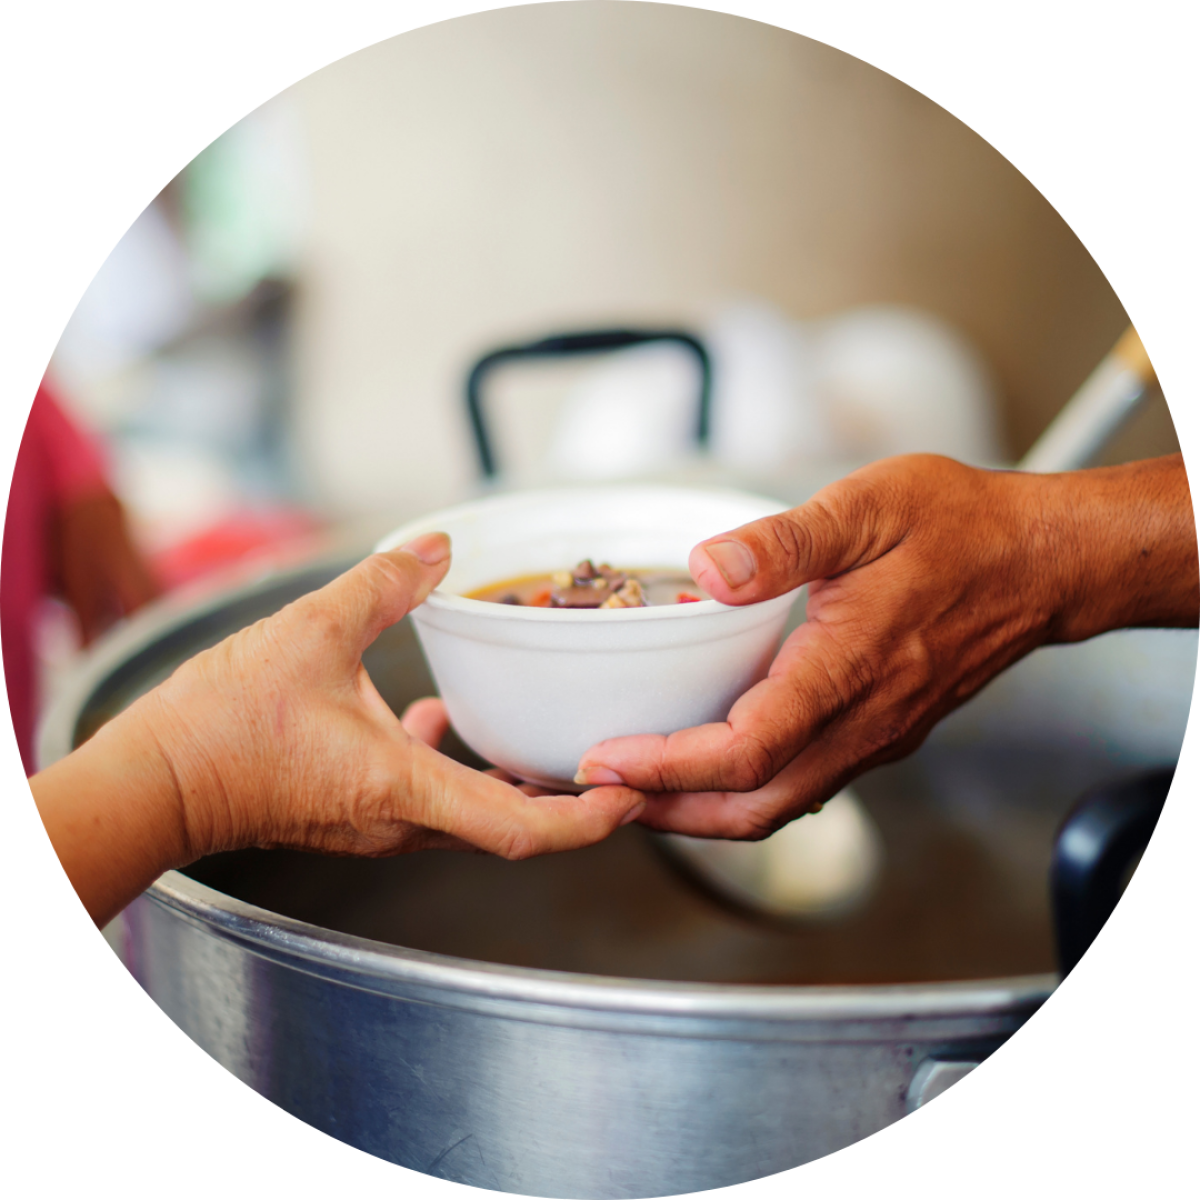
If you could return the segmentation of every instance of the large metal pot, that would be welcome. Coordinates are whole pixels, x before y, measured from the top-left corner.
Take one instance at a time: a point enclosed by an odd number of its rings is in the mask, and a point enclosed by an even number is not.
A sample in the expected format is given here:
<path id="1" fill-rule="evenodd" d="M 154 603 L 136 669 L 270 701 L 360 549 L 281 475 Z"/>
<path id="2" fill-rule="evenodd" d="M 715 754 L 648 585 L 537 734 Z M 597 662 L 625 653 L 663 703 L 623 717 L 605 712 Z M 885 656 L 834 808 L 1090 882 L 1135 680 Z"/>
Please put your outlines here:
<path id="1" fill-rule="evenodd" d="M 1195 634 L 1136 632 L 1036 654 L 955 715 L 911 761 L 871 773 L 857 788 L 885 838 L 885 875 L 865 910 L 793 926 L 730 910 L 696 889 L 636 826 L 589 850 L 520 864 L 434 852 L 375 862 L 261 851 L 219 856 L 163 877 L 106 931 L 133 975 L 184 1031 L 246 1084 L 319 1129 L 390 1161 L 463 1183 L 535 1195 L 593 1197 L 656 1196 L 724 1186 L 793 1167 L 871 1134 L 937 1094 L 1008 1039 L 1049 995 L 1057 980 L 1046 878 L 1056 829 L 1072 800 L 1085 788 L 1138 766 L 1173 763 L 1182 740 L 1195 666 Z M 332 577 L 340 562 L 269 577 L 207 601 L 162 606 L 107 640 L 69 684 L 42 730 L 41 761 L 54 761 L 188 656 Z M 382 636 L 365 662 L 394 708 L 432 689 L 407 622 Z"/>

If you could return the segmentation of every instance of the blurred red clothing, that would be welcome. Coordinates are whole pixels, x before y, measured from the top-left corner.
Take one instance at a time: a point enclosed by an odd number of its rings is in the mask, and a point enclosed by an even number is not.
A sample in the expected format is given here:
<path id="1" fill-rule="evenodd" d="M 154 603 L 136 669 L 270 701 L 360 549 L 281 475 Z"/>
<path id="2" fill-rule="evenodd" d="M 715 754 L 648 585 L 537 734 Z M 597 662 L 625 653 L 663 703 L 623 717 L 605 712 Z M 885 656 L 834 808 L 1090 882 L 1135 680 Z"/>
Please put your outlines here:
<path id="1" fill-rule="evenodd" d="M 164 588 L 170 590 L 239 565 L 254 563 L 279 567 L 316 553 L 323 545 L 320 536 L 322 526 L 312 515 L 301 509 L 277 505 L 269 508 L 245 509 L 222 518 L 190 536 L 166 546 L 153 555 L 151 563 L 155 577 Z"/>
<path id="2" fill-rule="evenodd" d="M 52 591 L 50 540 L 54 515 L 66 505 L 86 495 L 108 490 L 103 459 L 96 444 L 71 421 L 43 382 L 36 395 L 17 456 L 8 503 L 0 562 L 0 637 L 9 703 L 21 756 L 28 776 L 34 769 L 33 741 L 38 702 L 35 651 L 36 624 L 41 600 Z"/>

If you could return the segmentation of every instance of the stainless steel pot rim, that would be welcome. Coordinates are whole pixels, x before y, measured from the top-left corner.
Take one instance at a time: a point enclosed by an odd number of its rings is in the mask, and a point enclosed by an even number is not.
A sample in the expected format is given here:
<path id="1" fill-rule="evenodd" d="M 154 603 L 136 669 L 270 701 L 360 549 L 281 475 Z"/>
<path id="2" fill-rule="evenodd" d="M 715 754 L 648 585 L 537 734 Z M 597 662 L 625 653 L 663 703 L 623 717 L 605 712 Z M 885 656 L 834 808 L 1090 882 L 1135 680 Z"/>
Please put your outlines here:
<path id="1" fill-rule="evenodd" d="M 161 876 L 146 896 L 207 929 L 210 933 L 300 971 L 385 995 L 414 994 L 450 1006 L 477 1009 L 514 1004 L 532 1017 L 550 1009 L 587 1010 L 624 1019 L 689 1018 L 711 1023 L 881 1023 L 938 1021 L 1029 1013 L 1041 1005 L 1055 988 L 1058 977 L 1048 974 L 985 980 L 896 985 L 801 986 L 692 983 L 587 975 L 461 959 L 372 941 L 281 916 L 230 897 L 174 871 Z"/>

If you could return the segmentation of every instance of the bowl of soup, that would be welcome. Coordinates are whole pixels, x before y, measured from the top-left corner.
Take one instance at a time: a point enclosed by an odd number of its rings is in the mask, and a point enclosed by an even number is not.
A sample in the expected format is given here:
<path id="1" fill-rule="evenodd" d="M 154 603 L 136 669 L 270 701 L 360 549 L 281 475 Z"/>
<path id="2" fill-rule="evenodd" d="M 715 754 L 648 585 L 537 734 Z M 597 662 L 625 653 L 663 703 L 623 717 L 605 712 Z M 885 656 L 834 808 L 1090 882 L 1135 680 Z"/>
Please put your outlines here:
<path id="1" fill-rule="evenodd" d="M 752 605 L 730 607 L 710 598 L 693 582 L 686 565 L 691 549 L 702 540 L 786 508 L 778 501 L 737 491 L 656 486 L 622 486 L 503 493 L 427 515 L 392 532 L 375 549 L 390 550 L 426 532 L 441 530 L 452 538 L 452 563 L 443 582 L 411 616 L 423 651 L 456 732 L 478 755 L 528 781 L 561 791 L 579 791 L 573 780 L 584 752 L 604 739 L 634 734 L 664 733 L 725 719 L 736 698 L 767 675 L 797 592 Z"/>

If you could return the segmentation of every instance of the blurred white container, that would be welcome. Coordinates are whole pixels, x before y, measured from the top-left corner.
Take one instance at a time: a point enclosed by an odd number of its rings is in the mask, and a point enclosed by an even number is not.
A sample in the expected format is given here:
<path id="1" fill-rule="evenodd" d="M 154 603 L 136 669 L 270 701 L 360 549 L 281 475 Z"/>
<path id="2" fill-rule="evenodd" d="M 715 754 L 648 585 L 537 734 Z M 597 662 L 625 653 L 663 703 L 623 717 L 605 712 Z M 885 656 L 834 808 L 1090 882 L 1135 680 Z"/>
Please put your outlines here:
<path id="1" fill-rule="evenodd" d="M 867 305 L 814 321 L 795 321 L 764 301 L 744 301 L 721 309 L 702 332 L 713 363 L 711 460 L 747 472 L 775 472 L 803 460 L 865 461 L 910 452 L 940 453 L 968 462 L 993 464 L 1005 458 L 997 417 L 997 390 L 986 362 L 965 336 L 929 312 L 900 305 Z M 597 363 L 569 392 L 550 441 L 546 466 L 552 474 L 594 480 L 625 478 L 671 468 L 698 453 L 693 437 L 699 380 L 693 358 L 671 345 L 651 345 L 614 354 Z"/>
<path id="2" fill-rule="evenodd" d="M 747 471 L 775 471 L 797 458 L 844 458 L 836 441 L 829 417 L 813 390 L 813 348 L 806 327 L 763 302 L 744 302 L 722 309 L 703 332 L 713 362 L 714 386 L 712 425 L 712 455 L 720 464 Z"/>
<path id="3" fill-rule="evenodd" d="M 560 412 L 547 455 L 558 477 L 582 481 L 602 481 L 636 476 L 672 468 L 693 454 L 700 371 L 694 355 L 675 344 L 651 343 L 612 354 L 591 369 L 573 389 Z"/>
<path id="4" fill-rule="evenodd" d="M 916 452 L 937 453 L 974 463 L 995 463 L 1002 458 L 996 413 L 997 394 L 984 361 L 969 341 L 949 324 L 922 310 L 892 305 L 874 305 L 851 310 L 810 325 L 813 404 L 827 416 L 840 455 L 869 458 Z"/>
<path id="5" fill-rule="evenodd" d="M 526 780 L 557 789 L 578 791 L 572 781 L 583 753 L 598 741 L 631 734 L 664 733 L 725 718 L 735 699 L 764 676 L 777 649 L 795 594 L 736 609 L 713 601 L 627 610 L 560 610 L 502 605 L 469 599 L 459 594 L 507 578 L 562 569 L 586 557 L 624 567 L 685 568 L 690 549 L 704 538 L 783 509 L 778 502 L 738 492 L 658 487 L 616 487 L 527 492 L 497 496 L 426 516 L 391 533 L 376 548 L 391 549 L 427 531 L 442 530 L 453 539 L 453 562 L 445 580 L 412 615 L 417 634 L 456 732 L 480 756 Z"/>

